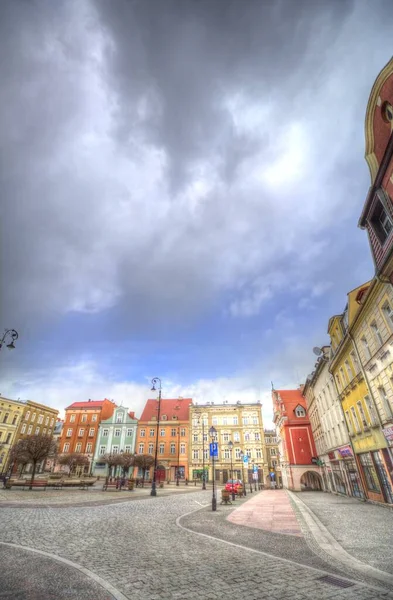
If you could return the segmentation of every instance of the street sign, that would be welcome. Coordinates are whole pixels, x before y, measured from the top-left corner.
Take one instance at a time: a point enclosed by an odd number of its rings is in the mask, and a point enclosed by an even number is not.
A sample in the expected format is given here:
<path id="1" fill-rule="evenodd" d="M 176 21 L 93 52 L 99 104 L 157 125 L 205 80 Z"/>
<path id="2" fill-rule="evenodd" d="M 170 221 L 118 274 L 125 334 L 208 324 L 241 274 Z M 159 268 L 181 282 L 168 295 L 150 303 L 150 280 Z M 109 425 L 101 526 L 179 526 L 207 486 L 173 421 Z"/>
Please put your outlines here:
<path id="1" fill-rule="evenodd" d="M 218 444 L 217 442 L 213 442 L 209 444 L 210 450 L 210 457 L 218 457 Z"/>
<path id="2" fill-rule="evenodd" d="M 243 458 L 243 464 L 246 465 L 248 464 L 249 459 L 248 455 L 245 455 Z"/>
<path id="3" fill-rule="evenodd" d="M 255 465 L 254 463 L 253 467 L 253 471 L 254 473 L 258 473 L 258 465 Z"/>

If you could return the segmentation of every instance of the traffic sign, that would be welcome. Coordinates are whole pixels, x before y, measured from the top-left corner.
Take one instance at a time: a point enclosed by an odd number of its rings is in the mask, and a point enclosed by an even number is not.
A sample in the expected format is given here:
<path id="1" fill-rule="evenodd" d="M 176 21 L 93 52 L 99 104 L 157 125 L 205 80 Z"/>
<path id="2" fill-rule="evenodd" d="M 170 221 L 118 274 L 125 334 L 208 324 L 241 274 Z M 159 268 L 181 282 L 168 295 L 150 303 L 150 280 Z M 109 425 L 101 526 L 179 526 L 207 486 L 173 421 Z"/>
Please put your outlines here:
<path id="1" fill-rule="evenodd" d="M 213 442 L 209 444 L 210 450 L 210 457 L 218 457 L 218 444 L 217 442 Z"/>
<path id="2" fill-rule="evenodd" d="M 254 463 L 253 468 L 253 472 L 256 473 L 258 472 L 258 465 L 255 465 Z"/>
<path id="3" fill-rule="evenodd" d="M 249 459 L 248 455 L 244 455 L 243 460 L 243 464 L 246 465 L 248 464 Z"/>

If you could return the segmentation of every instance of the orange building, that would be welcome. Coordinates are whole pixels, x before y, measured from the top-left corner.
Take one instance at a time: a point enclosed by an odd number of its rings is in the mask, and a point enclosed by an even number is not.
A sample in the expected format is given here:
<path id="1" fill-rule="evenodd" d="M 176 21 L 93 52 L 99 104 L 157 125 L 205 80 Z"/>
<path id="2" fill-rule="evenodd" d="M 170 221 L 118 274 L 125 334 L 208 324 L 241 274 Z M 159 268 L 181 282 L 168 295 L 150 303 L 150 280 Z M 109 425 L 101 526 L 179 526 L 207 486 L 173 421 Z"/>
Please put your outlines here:
<path id="1" fill-rule="evenodd" d="M 157 481 L 170 480 L 175 481 L 177 476 L 181 479 L 189 478 L 189 467 L 188 463 L 190 426 L 189 417 L 192 399 L 181 398 L 177 399 L 161 399 L 160 418 L 158 423 L 158 399 L 148 399 L 138 423 L 135 449 L 137 454 L 149 454 L 154 457 L 156 449 L 158 443 L 157 466 Z M 152 478 L 153 472 L 153 466 L 149 474 L 145 474 L 147 478 Z M 138 478 L 143 473 L 137 473 Z"/>
<path id="2" fill-rule="evenodd" d="M 115 403 L 107 399 L 96 401 L 89 400 L 85 402 L 76 402 L 72 404 L 65 409 L 65 418 L 60 440 L 59 453 L 71 453 L 75 452 L 87 455 L 90 462 L 92 462 L 98 435 L 98 431 L 100 422 L 111 417 L 116 407 Z"/>

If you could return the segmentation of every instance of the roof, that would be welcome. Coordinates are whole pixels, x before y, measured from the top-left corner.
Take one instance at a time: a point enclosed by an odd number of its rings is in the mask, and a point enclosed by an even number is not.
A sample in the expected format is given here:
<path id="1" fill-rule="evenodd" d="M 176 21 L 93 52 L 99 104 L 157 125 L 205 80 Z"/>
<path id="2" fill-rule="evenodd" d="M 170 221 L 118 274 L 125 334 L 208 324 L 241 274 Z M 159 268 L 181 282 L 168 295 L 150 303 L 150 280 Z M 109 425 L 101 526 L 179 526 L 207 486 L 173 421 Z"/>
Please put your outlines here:
<path id="1" fill-rule="evenodd" d="M 285 407 L 287 413 L 296 408 L 299 404 L 306 409 L 306 401 L 301 392 L 298 388 L 297 390 L 274 390 L 279 396 L 281 400 Z"/>
<path id="2" fill-rule="evenodd" d="M 110 400 L 106 399 L 98 401 L 91 401 L 91 400 L 83 402 L 75 402 L 64 409 L 66 410 L 70 409 L 85 408 L 102 408 L 106 402 L 110 402 Z"/>
<path id="3" fill-rule="evenodd" d="M 168 421 L 172 420 L 172 417 L 176 416 L 178 421 L 185 421 L 189 419 L 189 408 L 192 404 L 192 398 L 180 398 L 176 399 L 161 399 L 160 422 L 165 414 Z M 158 412 L 158 399 L 148 399 L 143 410 L 140 421 L 151 421 L 153 417 L 157 418 Z"/>

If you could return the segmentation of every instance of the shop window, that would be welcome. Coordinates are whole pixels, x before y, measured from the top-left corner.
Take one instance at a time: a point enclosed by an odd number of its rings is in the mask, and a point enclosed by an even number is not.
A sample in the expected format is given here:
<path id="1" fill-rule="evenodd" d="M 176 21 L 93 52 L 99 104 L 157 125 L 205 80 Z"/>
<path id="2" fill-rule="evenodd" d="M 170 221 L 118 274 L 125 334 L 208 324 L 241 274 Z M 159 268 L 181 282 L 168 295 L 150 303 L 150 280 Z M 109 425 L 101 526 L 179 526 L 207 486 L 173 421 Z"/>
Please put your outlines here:
<path id="1" fill-rule="evenodd" d="M 369 490 L 380 494 L 380 489 L 377 476 L 370 454 L 366 453 L 367 454 L 360 454 L 359 457 L 365 478 L 367 487 Z"/>

